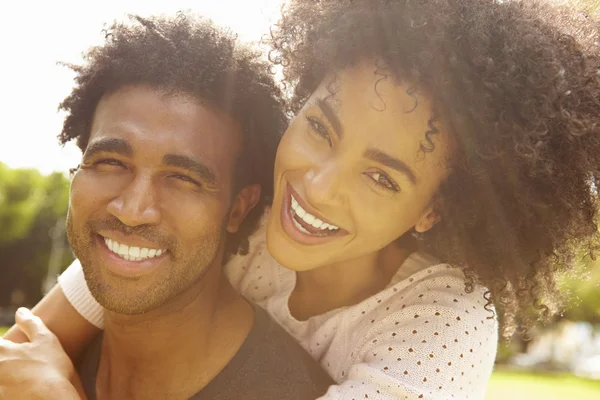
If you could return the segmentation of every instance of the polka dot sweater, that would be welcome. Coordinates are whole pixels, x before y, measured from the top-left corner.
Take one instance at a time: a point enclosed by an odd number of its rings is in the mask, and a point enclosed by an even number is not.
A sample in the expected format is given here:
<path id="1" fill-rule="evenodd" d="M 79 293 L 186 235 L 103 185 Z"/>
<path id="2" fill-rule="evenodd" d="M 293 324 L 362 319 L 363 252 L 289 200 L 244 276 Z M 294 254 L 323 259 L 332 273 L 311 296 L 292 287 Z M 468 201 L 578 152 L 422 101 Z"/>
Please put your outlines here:
<path id="1" fill-rule="evenodd" d="M 319 400 L 398 399 L 461 399 L 470 400 L 483 399 L 487 383 L 491 374 L 496 353 L 498 334 L 497 322 L 484 307 L 483 288 L 478 288 L 468 295 L 464 290 L 464 276 L 460 270 L 438 262 L 426 254 L 414 253 L 404 263 L 385 290 L 353 306 L 341 308 L 299 322 L 290 313 L 288 301 L 296 282 L 295 272 L 283 268 L 267 252 L 265 240 L 265 223 L 251 238 L 250 255 L 236 256 L 226 265 L 226 271 L 232 283 L 244 296 L 260 305 L 297 340 L 316 359 L 338 384 L 331 387 Z M 59 279 L 62 290 L 73 306 L 89 321 L 102 328 L 102 308 L 92 297 L 86 285 L 80 265 L 76 260 Z"/>

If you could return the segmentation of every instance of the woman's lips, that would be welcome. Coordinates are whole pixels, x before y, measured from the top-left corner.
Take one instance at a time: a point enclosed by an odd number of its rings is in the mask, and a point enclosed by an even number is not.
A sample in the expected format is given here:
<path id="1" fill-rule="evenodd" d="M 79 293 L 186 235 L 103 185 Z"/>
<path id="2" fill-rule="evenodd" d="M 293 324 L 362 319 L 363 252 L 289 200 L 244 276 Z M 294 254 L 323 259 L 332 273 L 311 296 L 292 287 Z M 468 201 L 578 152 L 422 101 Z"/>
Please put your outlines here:
<path id="1" fill-rule="evenodd" d="M 313 223 L 309 224 L 306 219 L 310 222 L 314 222 L 311 217 L 300 218 L 295 212 L 293 208 L 293 201 L 301 202 L 302 201 L 298 194 L 288 184 L 284 193 L 281 210 L 281 223 L 284 231 L 293 241 L 306 245 L 316 245 L 325 243 L 341 236 L 345 236 L 348 232 L 329 222 L 323 221 L 320 216 L 315 216 L 311 214 L 312 217 L 320 219 L 316 223 L 319 227 L 315 227 Z"/>

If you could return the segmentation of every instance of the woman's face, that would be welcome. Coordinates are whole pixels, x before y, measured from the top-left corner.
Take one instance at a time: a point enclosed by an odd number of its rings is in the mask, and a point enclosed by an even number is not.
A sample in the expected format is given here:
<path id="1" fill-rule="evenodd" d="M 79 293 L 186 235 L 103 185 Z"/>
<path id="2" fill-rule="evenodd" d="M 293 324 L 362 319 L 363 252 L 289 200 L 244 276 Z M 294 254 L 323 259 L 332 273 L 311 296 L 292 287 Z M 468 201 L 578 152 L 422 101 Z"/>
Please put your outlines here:
<path id="1" fill-rule="evenodd" d="M 429 125 L 432 115 L 430 98 L 416 93 L 410 85 L 396 82 L 392 77 L 386 78 L 376 72 L 375 63 L 369 62 L 347 69 L 325 79 L 293 121 L 283 137 L 278 149 L 275 166 L 275 194 L 268 226 L 267 240 L 270 253 L 285 267 L 298 271 L 307 270 L 355 259 L 377 252 L 414 227 L 419 233 L 429 229 L 439 220 L 435 208 L 434 194 L 447 175 L 450 152 L 449 137 L 439 121 L 434 124 L 440 133 L 429 135 L 435 147 L 434 152 L 422 152 L 421 145 L 428 145 L 425 134 L 433 128 Z"/>

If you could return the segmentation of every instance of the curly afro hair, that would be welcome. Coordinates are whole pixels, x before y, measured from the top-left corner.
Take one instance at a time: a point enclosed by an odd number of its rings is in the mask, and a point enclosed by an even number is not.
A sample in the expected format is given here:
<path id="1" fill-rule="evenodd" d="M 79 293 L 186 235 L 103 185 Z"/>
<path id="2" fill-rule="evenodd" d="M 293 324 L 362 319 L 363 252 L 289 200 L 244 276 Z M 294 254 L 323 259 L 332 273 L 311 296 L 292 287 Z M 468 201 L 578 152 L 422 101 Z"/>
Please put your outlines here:
<path id="1" fill-rule="evenodd" d="M 133 24 L 114 23 L 105 33 L 105 45 L 91 48 L 84 56 L 85 65 L 67 65 L 76 72 L 74 91 L 58 106 L 67 113 L 59 141 L 63 144 L 75 138 L 80 150 L 85 151 L 89 139 L 92 120 L 97 105 L 101 97 L 126 85 L 145 84 L 167 92 L 185 93 L 206 101 L 228 113 L 242 125 L 244 134 L 243 150 L 237 162 L 235 188 L 257 183 L 262 187 L 261 200 L 248 216 L 236 234 L 227 239 L 228 253 L 248 253 L 248 237 L 253 231 L 273 193 L 273 167 L 276 150 L 281 134 L 287 125 L 282 94 L 269 71 L 270 65 L 261 60 L 258 53 L 238 43 L 234 35 L 213 25 L 210 21 L 179 13 L 176 18 L 144 18 L 132 15 Z"/>
<path id="2" fill-rule="evenodd" d="M 477 283 L 486 286 L 487 308 L 494 304 L 501 310 L 505 336 L 511 336 L 518 328 L 523 334 L 537 319 L 546 320 L 562 306 L 555 280 L 556 272 L 572 270 L 579 256 L 593 254 L 598 238 L 597 215 L 597 181 L 600 171 L 600 110 L 599 53 L 597 24 L 585 15 L 535 0 L 520 1 L 470 0 L 295 0 L 288 5 L 279 24 L 274 27 L 269 38 L 271 61 L 283 67 L 286 83 L 293 88 L 293 97 L 288 111 L 296 113 L 326 75 L 366 59 L 375 59 L 381 67 L 376 74 L 408 82 L 428 91 L 435 103 L 430 127 L 438 114 L 449 127 L 459 153 L 452 159 L 452 173 L 439 190 L 442 221 L 422 236 L 421 245 L 444 261 L 463 268 L 468 292 Z M 436 130 L 425 127 L 422 152 L 436 151 L 430 138 Z"/>

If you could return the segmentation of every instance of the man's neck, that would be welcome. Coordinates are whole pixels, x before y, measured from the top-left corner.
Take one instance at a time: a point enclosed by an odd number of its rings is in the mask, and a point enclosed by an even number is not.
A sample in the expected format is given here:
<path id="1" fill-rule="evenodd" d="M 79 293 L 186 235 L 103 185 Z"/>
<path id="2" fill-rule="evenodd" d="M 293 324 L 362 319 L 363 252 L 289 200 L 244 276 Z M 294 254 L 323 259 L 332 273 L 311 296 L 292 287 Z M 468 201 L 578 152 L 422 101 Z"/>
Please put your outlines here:
<path id="1" fill-rule="evenodd" d="M 251 306 L 238 294 L 221 275 L 221 267 L 212 267 L 201 280 L 168 304 L 143 315 L 129 316 L 106 312 L 101 356 L 97 378 L 97 390 L 98 400 L 118 398 L 139 399 L 156 398 L 187 399 L 207 385 L 231 360 L 249 333 L 253 322 L 253 312 Z"/>

